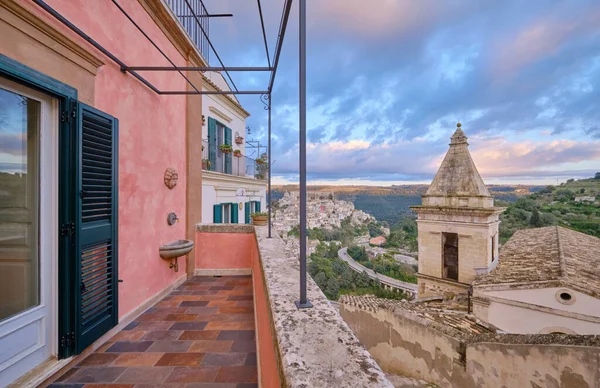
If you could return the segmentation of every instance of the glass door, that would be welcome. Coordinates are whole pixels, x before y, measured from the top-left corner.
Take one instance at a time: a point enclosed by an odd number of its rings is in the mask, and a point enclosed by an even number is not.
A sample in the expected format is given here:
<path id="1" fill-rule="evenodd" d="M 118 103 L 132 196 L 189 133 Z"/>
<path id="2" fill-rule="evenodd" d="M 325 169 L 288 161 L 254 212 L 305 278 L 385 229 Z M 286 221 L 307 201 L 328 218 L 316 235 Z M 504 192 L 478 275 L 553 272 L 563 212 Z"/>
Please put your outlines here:
<path id="1" fill-rule="evenodd" d="M 0 77 L 0 386 L 4 386 L 55 354 L 57 333 L 54 312 L 56 308 L 56 299 L 53 295 L 55 261 L 57 256 L 57 169 L 57 144 L 58 126 L 57 101 L 48 96 Z"/>

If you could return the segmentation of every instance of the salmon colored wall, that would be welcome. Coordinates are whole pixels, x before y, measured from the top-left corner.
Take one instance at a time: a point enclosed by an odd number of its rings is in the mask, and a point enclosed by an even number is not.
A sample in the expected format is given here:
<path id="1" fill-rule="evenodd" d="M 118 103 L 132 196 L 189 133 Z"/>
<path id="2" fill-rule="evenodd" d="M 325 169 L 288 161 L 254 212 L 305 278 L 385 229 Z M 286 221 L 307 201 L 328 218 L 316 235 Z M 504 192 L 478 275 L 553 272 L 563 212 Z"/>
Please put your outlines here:
<path id="1" fill-rule="evenodd" d="M 258 341 L 261 386 L 265 388 L 274 388 L 283 386 L 279 371 L 279 364 L 276 351 L 277 347 L 275 340 L 276 336 L 273 331 L 269 300 L 267 295 L 256 237 L 254 233 L 226 233 L 196 232 L 196 269 L 252 269 L 253 289 L 257 337 Z"/>
<path id="2" fill-rule="evenodd" d="M 168 268 L 169 262 L 161 259 L 158 253 L 159 245 L 186 237 L 186 96 L 159 96 L 131 75 L 121 73 L 119 67 L 109 59 L 100 54 L 106 64 L 99 68 L 95 81 L 94 107 L 119 118 L 119 279 L 124 280 L 119 285 L 119 317 L 124 315 L 186 274 L 185 258 L 179 258 L 179 273 Z M 47 0 L 48 4 L 128 65 L 149 66 L 170 66 L 166 60 L 119 10 L 111 1 L 67 0 Z M 122 1 L 118 2 L 177 66 L 186 66 L 186 61 L 172 45 L 137 1 Z M 161 90 L 186 90 L 186 82 L 179 74 L 172 72 L 146 72 L 142 75 Z M 178 185 L 170 191 L 163 183 L 164 172 L 169 166 L 179 173 Z M 169 227 L 166 220 L 168 212 L 176 212 L 181 222 Z M 37 7 L 29 7 L 46 20 L 51 18 Z M 77 41 L 82 40 L 62 26 L 60 30 Z"/>
<path id="3" fill-rule="evenodd" d="M 254 234 L 244 233 L 225 233 L 197 232 L 196 235 L 195 247 L 196 269 L 250 269 L 252 264 L 250 252 L 254 249 L 255 244 L 255 238 Z"/>
<path id="4" fill-rule="evenodd" d="M 270 304 L 265 286 L 264 275 L 261 267 L 257 244 L 255 241 L 252 253 L 252 267 L 254 292 L 257 339 L 258 339 L 260 374 L 261 384 L 262 388 L 274 388 L 283 386 L 278 367 L 279 364 L 276 352 L 277 346 L 275 341 L 276 335 L 272 326 L 272 317 L 270 311 Z"/>

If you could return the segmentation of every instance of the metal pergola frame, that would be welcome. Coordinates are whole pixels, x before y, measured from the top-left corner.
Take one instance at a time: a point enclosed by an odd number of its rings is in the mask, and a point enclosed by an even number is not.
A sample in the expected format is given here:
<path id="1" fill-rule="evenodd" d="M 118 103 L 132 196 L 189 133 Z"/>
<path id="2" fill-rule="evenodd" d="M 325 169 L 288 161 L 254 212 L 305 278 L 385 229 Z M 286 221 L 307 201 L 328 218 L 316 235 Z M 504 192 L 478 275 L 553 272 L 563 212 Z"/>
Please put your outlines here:
<path id="1" fill-rule="evenodd" d="M 268 114 L 268 158 L 269 162 L 268 181 L 268 238 L 272 238 L 271 181 L 272 99 L 272 93 L 293 0 L 285 0 L 282 13 L 274 55 L 270 58 L 262 10 L 261 1 L 257 0 L 257 4 L 268 66 L 264 67 L 226 67 L 219 56 L 207 33 L 202 26 L 200 21 L 200 17 L 222 17 L 233 16 L 229 14 L 222 14 L 196 15 L 188 0 L 184 0 L 191 14 L 185 16 L 194 18 L 221 66 L 187 67 L 178 67 L 143 30 L 120 5 L 117 0 L 110 0 L 138 30 L 160 53 L 172 66 L 130 66 L 126 64 L 59 13 L 42 0 L 31 0 L 37 5 L 109 58 L 118 65 L 122 73 L 129 73 L 158 95 L 260 95 Z M 300 299 L 294 303 L 299 309 L 313 307 L 307 298 L 306 281 L 306 141 L 306 0 L 298 0 L 299 6 L 299 98 L 300 192 Z M 225 72 L 234 90 L 203 91 L 196 87 L 185 75 L 183 71 L 193 71 L 204 72 L 208 71 Z M 194 90 L 176 91 L 168 91 L 160 90 L 138 73 L 148 71 L 177 71 Z M 268 86 L 266 90 L 238 90 L 228 72 L 271 72 Z"/>

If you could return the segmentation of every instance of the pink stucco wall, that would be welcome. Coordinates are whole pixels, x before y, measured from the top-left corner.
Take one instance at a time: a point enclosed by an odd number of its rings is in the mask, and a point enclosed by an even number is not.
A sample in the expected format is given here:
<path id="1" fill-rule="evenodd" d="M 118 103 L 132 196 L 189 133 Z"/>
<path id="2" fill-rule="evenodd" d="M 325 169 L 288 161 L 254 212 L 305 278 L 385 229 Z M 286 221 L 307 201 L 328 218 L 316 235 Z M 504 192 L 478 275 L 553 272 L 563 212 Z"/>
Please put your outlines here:
<path id="1" fill-rule="evenodd" d="M 248 269 L 252 268 L 252 262 L 256 260 L 257 255 L 255 234 L 246 233 L 230 233 L 196 232 L 196 238 L 195 261 L 197 269 Z"/>
<path id="2" fill-rule="evenodd" d="M 159 96 L 131 75 L 121 73 L 119 67 L 100 53 L 106 64 L 100 68 L 95 80 L 94 107 L 119 118 L 119 278 L 123 280 L 119 285 L 119 316 L 126 314 L 143 302 L 185 275 L 185 258 L 179 258 L 180 268 L 178 274 L 168 268 L 168 262 L 161 259 L 158 253 L 159 245 L 178 239 L 185 239 L 186 189 L 186 96 Z M 169 64 L 141 33 L 134 27 L 111 1 L 67 0 L 47 0 L 48 4 L 128 65 L 149 66 L 168 66 Z M 128 0 L 118 2 L 141 27 L 179 67 L 187 63 L 137 1 Z M 186 82 L 177 72 L 146 73 L 142 74 L 160 90 L 185 90 Z M 179 183 L 172 191 L 163 184 L 164 172 L 169 166 L 179 173 Z M 166 221 L 168 212 L 176 212 L 181 222 L 169 227 Z M 75 36 L 69 30 L 61 28 L 68 36 Z M 47 15 L 39 11 L 43 19 L 49 19 Z"/>

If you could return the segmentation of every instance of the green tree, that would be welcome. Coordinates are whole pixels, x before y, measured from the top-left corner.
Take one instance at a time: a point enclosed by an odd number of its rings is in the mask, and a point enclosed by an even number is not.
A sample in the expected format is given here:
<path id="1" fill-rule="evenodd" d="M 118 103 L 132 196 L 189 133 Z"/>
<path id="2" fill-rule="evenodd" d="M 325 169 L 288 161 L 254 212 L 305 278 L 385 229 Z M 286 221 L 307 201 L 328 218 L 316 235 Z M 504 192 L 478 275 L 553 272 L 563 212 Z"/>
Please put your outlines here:
<path id="1" fill-rule="evenodd" d="M 585 188 L 581 188 L 579 192 L 580 193 L 582 194 L 585 193 Z"/>
<path id="2" fill-rule="evenodd" d="M 337 300 L 340 289 L 339 281 L 334 278 L 332 278 L 327 281 L 327 284 L 325 288 L 324 287 L 324 292 L 327 297 L 332 300 Z"/>
<path id="3" fill-rule="evenodd" d="M 355 286 L 355 277 L 354 272 L 348 265 L 342 274 L 341 279 L 341 286 L 348 289 L 356 287 Z"/>
<path id="4" fill-rule="evenodd" d="M 356 276 L 356 283 L 357 287 L 365 288 L 370 286 L 370 282 L 371 282 L 370 278 L 366 271 L 362 272 Z"/>
<path id="5" fill-rule="evenodd" d="M 325 285 L 326 287 L 328 281 L 326 276 L 324 272 L 319 272 L 314 278 L 314 280 L 321 289 L 325 288 Z"/>
<path id="6" fill-rule="evenodd" d="M 534 208 L 530 219 L 530 225 L 533 227 L 541 227 L 542 225 L 540 214 L 537 208 Z"/>
<path id="7" fill-rule="evenodd" d="M 600 172 L 596 172 L 594 178 L 596 180 L 600 180 Z"/>

